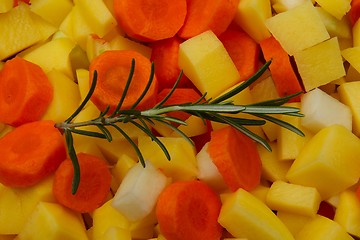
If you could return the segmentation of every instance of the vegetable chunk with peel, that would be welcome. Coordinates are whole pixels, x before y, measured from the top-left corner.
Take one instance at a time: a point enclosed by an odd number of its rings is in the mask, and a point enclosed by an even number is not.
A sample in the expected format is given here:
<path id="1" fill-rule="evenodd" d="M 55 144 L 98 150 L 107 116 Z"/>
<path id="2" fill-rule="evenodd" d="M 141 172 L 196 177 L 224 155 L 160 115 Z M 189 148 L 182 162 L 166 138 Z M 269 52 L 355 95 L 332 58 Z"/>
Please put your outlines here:
<path id="1" fill-rule="evenodd" d="M 360 176 L 360 139 L 343 126 L 335 124 L 325 128 L 320 131 L 313 137 L 309 141 L 304 147 L 289 170 L 286 176 L 290 183 L 313 187 L 317 189 L 321 195 L 322 199 L 326 199 L 337 194 L 356 183 Z"/>
<path id="2" fill-rule="evenodd" d="M 244 237 L 250 240 L 264 239 L 271 240 L 294 240 L 294 238 L 290 232 L 271 210 L 269 207 L 250 193 L 240 187 L 236 192 L 232 193 L 225 201 L 222 206 L 218 221 L 225 229 L 235 237 Z"/>
<path id="3" fill-rule="evenodd" d="M 297 52 L 313 46 L 326 40 L 330 37 L 326 29 L 326 28 L 311 1 L 305 1 L 305 2 L 285 12 L 280 13 L 266 20 L 265 23 L 272 34 L 280 43 L 285 50 L 289 55 L 293 55 Z"/>
<path id="4" fill-rule="evenodd" d="M 213 32 L 209 30 L 187 40 L 180 44 L 179 55 L 179 63 L 180 69 L 183 69 L 184 73 L 202 93 L 207 93 L 206 97 L 210 98 L 212 97 L 216 97 L 221 93 L 235 84 L 240 80 L 240 76 L 236 67 L 221 41 L 216 36 Z"/>

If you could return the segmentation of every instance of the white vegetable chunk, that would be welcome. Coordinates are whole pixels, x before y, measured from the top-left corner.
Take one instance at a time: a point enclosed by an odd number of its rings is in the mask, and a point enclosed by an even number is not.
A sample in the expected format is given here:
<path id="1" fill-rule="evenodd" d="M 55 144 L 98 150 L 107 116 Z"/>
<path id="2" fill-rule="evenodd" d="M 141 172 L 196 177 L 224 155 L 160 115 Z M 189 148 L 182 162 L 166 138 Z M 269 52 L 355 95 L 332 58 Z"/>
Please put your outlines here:
<path id="1" fill-rule="evenodd" d="M 196 156 L 198 168 L 198 178 L 206 183 L 215 190 L 218 191 L 222 190 L 226 188 L 226 185 L 224 181 L 222 176 L 213 162 L 210 156 L 207 151 L 208 143 L 206 143 Z"/>
<path id="2" fill-rule="evenodd" d="M 130 169 L 121 183 L 112 201 L 112 206 L 131 221 L 136 221 L 141 219 L 148 215 L 154 208 L 159 195 L 163 190 L 167 184 L 167 177 L 149 161 L 145 161 L 146 166 L 145 168 L 139 163 Z"/>
<path id="3" fill-rule="evenodd" d="M 313 132 L 317 132 L 323 128 L 334 124 L 338 124 L 342 125 L 351 131 L 352 129 L 352 114 L 350 108 L 333 97 L 329 95 L 320 89 L 317 88 L 313 90 L 306 93 L 302 96 L 301 103 L 301 111 L 305 116 L 301 120 L 301 125 Z"/>

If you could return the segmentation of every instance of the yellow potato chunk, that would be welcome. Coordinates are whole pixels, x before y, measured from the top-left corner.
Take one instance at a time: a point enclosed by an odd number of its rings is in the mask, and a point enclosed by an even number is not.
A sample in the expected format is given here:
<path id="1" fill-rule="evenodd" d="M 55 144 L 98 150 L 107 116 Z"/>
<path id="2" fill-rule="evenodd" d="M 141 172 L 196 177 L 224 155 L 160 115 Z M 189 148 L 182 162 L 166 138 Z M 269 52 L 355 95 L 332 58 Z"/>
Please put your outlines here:
<path id="1" fill-rule="evenodd" d="M 42 35 L 39 31 L 37 26 L 34 22 L 31 16 L 31 12 L 28 5 L 24 4 L 20 4 L 6 13 L 0 14 L 0 24 L 1 28 L 0 35 L 1 42 L 0 47 L 0 60 L 3 60 L 29 47 L 42 40 Z"/>
<path id="2" fill-rule="evenodd" d="M 218 220 L 219 223 L 230 233 L 235 237 L 244 237 L 250 239 L 284 240 L 286 239 L 290 240 L 294 239 L 292 235 L 286 227 L 264 203 L 248 192 L 241 188 L 240 187 L 237 191 L 228 196 L 222 206 Z"/>
<path id="3" fill-rule="evenodd" d="M 309 91 L 315 88 L 326 84 L 345 76 L 346 73 L 344 67 L 340 49 L 338 39 L 335 37 L 323 42 L 319 44 L 304 50 L 298 52 L 294 54 L 295 61 L 304 85 L 305 90 Z"/>
<path id="4" fill-rule="evenodd" d="M 267 195 L 266 202 L 269 207 L 274 210 L 279 210 L 291 213 L 313 217 L 315 216 L 318 210 L 321 201 L 321 197 L 316 188 L 303 186 L 289 183 L 279 180 L 273 183 L 270 188 Z"/>
<path id="5" fill-rule="evenodd" d="M 171 158 L 170 162 L 166 157 L 162 149 L 158 145 L 157 143 L 147 136 L 142 136 L 138 138 L 138 146 L 144 157 L 146 159 L 152 162 L 155 167 L 161 169 L 167 177 L 171 177 L 174 181 L 179 180 L 185 180 L 194 179 L 197 175 L 198 170 L 196 164 L 196 158 L 194 146 L 193 146 L 183 138 L 175 137 L 161 137 L 157 138 L 166 146 Z"/>
<path id="6" fill-rule="evenodd" d="M 55 203 L 40 202 L 36 207 L 29 218 L 26 224 L 19 234 L 16 239 L 21 240 L 65 240 L 63 239 L 72 240 L 88 240 L 86 233 L 85 226 L 81 217 L 81 216 L 64 207 L 59 204 Z"/>
<path id="7" fill-rule="evenodd" d="M 326 199 L 339 193 L 358 181 L 360 174 L 360 139 L 347 129 L 340 125 L 332 125 L 319 131 L 314 137 L 309 140 L 293 163 L 286 176 L 290 183 L 313 187 L 317 189 L 321 195 L 322 199 Z"/>
<path id="8" fill-rule="evenodd" d="M 351 7 L 350 3 L 352 2 L 348 0 L 338 0 L 334 1 L 322 0 L 316 0 L 317 4 L 318 4 L 328 12 L 335 17 L 340 20 L 343 18 L 350 9 Z"/>
<path id="9" fill-rule="evenodd" d="M 239 3 L 236 15 L 235 16 L 234 21 L 252 37 L 258 44 L 262 40 L 270 37 L 270 33 L 265 24 L 265 20 L 272 16 L 270 0 L 241 0 Z"/>
<path id="10" fill-rule="evenodd" d="M 353 133 L 359 137 L 360 137 L 360 93 L 359 95 L 360 89 L 360 82 L 358 81 L 353 81 L 355 82 L 350 82 L 342 84 L 340 86 L 338 89 L 340 100 L 345 104 L 350 107 L 352 113 L 353 119 Z"/>
<path id="11" fill-rule="evenodd" d="M 339 224 L 332 220 L 328 218 L 324 217 L 318 214 L 316 217 L 307 222 L 304 226 L 298 233 L 296 236 L 296 240 L 354 240 Z"/>
<path id="12" fill-rule="evenodd" d="M 218 96 L 219 94 L 237 83 L 240 79 L 239 73 L 235 65 L 221 42 L 211 30 L 210 30 L 191 38 L 180 44 L 179 55 L 179 65 L 185 74 L 202 93 L 207 93 L 207 98 L 213 98 Z"/>
<path id="13" fill-rule="evenodd" d="M 329 38 L 329 35 L 326 28 L 311 1 L 306 1 L 300 5 L 285 12 L 280 13 L 266 20 L 265 23 L 270 31 L 279 42 L 288 54 L 292 55 L 297 52 L 313 46 Z"/>
<path id="14" fill-rule="evenodd" d="M 283 222 L 293 235 L 294 236 L 298 235 L 297 234 L 302 228 L 311 218 L 312 217 L 297 214 L 291 213 L 284 211 L 277 211 L 277 217 Z"/>
<path id="15" fill-rule="evenodd" d="M 339 198 L 339 202 L 335 212 L 334 221 L 340 224 L 349 233 L 357 237 L 360 237 L 360 229 L 358 223 L 360 220 L 360 203 L 359 199 L 356 195 L 355 192 L 349 190 L 345 190 L 340 194 Z"/>
<path id="16" fill-rule="evenodd" d="M 72 1 L 70 0 L 55 0 L 57 1 L 49 0 L 31 0 L 31 4 L 30 7 L 31 11 L 42 17 L 44 19 L 55 26 L 58 27 L 66 16 L 70 11 L 73 5 Z"/>

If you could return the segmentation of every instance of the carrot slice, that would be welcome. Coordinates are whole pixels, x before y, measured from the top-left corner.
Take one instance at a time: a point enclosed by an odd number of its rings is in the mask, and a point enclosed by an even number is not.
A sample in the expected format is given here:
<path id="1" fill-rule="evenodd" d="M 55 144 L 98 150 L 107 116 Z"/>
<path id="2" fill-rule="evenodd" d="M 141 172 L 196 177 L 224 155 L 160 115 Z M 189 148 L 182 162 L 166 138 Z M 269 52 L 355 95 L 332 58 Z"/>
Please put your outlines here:
<path id="1" fill-rule="evenodd" d="M 226 184 L 231 191 L 236 191 L 239 187 L 249 191 L 255 188 L 260 182 L 262 166 L 256 143 L 248 137 L 231 127 L 232 126 L 227 126 L 211 132 L 211 138 L 207 150 L 212 160 L 223 177 Z"/>
<path id="2" fill-rule="evenodd" d="M 23 59 L 19 57 L 15 57 L 5 63 L 0 75 L 0 121 L 9 125 L 16 126 L 29 122 L 40 120 L 50 104 L 53 97 L 53 88 L 44 71 L 37 65 Z"/>
<path id="3" fill-rule="evenodd" d="M 174 36 L 183 25 L 187 11 L 186 4 L 186 0 L 178 0 L 174 1 L 162 0 L 114 0 L 113 6 L 114 8 L 114 15 L 122 29 L 131 37 L 141 41 L 148 42 L 169 38 Z"/>
<path id="4" fill-rule="evenodd" d="M 201 95 L 196 91 L 192 88 L 176 88 L 172 94 L 163 105 L 176 105 L 191 102 L 195 102 L 201 98 Z M 175 112 L 167 113 L 168 116 L 174 117 L 184 121 L 189 117 L 192 116 L 186 112 L 176 111 Z M 159 102 L 172 90 L 168 88 L 166 88 L 159 92 L 157 96 L 157 102 Z"/>
<path id="5" fill-rule="evenodd" d="M 217 221 L 221 206 L 221 202 L 219 196 L 208 186 L 203 182 L 196 180 L 190 181 L 182 181 L 171 183 L 160 195 L 156 207 L 156 214 L 161 232 L 167 240 L 180 240 L 184 239 L 189 240 L 211 240 L 220 239 L 222 232 L 222 228 Z"/>
<path id="6" fill-rule="evenodd" d="M 219 39 L 223 44 L 230 56 L 238 70 L 240 75 L 240 81 L 246 80 L 254 74 L 258 69 L 259 64 L 259 60 L 260 48 L 256 41 L 251 38 L 248 34 L 243 31 L 238 31 L 233 29 L 229 29 L 222 33 L 219 37 Z"/>
<path id="7" fill-rule="evenodd" d="M 289 95 L 303 91 L 302 87 L 298 78 L 295 73 L 290 61 L 289 55 L 287 53 L 282 47 L 278 41 L 272 36 L 266 39 L 265 39 L 260 42 L 260 46 L 262 50 L 265 59 L 268 61 L 272 59 L 272 62 L 269 67 L 275 86 L 280 97 L 288 96 Z M 301 96 L 299 95 L 289 101 L 296 102 L 300 101 Z"/>
<path id="8" fill-rule="evenodd" d="M 95 156 L 84 153 L 77 153 L 80 169 L 80 183 L 76 193 L 72 195 L 72 183 L 74 172 L 72 163 L 70 159 L 63 161 L 56 171 L 53 184 L 53 194 L 59 203 L 73 210 L 81 213 L 90 212 L 101 206 L 105 202 L 110 190 L 111 178 L 111 174 L 105 161 Z"/>
<path id="9" fill-rule="evenodd" d="M 360 16 L 360 0 L 352 0 L 351 3 L 351 7 L 348 14 L 349 16 L 350 22 L 353 27 L 359 18 Z"/>
<path id="10" fill-rule="evenodd" d="M 94 59 L 90 65 L 90 83 L 96 70 L 98 75 L 96 89 L 95 90 L 91 98 L 92 102 L 101 110 L 103 110 L 108 106 L 110 106 L 110 112 L 114 111 L 123 93 L 130 71 L 132 60 L 135 59 L 135 70 L 131 84 L 122 105 L 122 109 L 129 109 L 141 95 L 148 83 L 151 72 L 151 61 L 139 53 L 132 50 L 114 50 L 110 51 L 106 51 Z M 145 96 L 137 107 L 140 109 L 155 105 L 158 84 L 155 76 L 153 81 Z"/>
<path id="11" fill-rule="evenodd" d="M 179 46 L 183 41 L 178 37 L 176 36 L 171 38 L 157 41 L 150 44 L 152 51 L 150 60 L 154 62 L 155 66 L 155 72 L 157 79 L 159 83 L 159 90 L 166 88 L 172 88 L 178 78 L 180 74 L 180 70 L 178 62 L 179 54 Z M 183 87 L 192 86 L 190 80 L 183 74 L 178 86 L 179 87 Z"/>
<path id="12" fill-rule="evenodd" d="M 62 135 L 54 126 L 55 122 L 51 121 L 36 121 L 30 123 L 24 124 L 16 128 L 0 139 L 0 153 L 1 157 L 0 164 L 0 182 L 11 187 L 25 187 L 33 185 L 37 183 L 53 173 L 64 159 L 66 159 L 66 149 L 64 140 Z"/>
<path id="13" fill-rule="evenodd" d="M 232 21 L 235 15 L 239 0 L 187 0 L 187 14 L 185 22 L 181 29 L 179 30 L 178 35 L 182 38 L 187 39 L 197 35 L 203 32 L 208 30 L 212 30 L 217 36 L 225 31 Z"/>

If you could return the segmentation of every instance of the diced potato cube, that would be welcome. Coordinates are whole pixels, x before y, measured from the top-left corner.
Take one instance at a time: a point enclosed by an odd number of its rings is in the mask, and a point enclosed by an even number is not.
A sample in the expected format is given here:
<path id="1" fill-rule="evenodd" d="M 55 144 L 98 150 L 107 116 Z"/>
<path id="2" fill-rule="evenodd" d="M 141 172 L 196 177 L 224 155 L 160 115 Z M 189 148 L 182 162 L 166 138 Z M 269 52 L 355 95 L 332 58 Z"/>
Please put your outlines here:
<path id="1" fill-rule="evenodd" d="M 296 52 L 294 55 L 295 60 L 298 70 L 303 82 L 305 90 L 308 91 L 342 77 L 346 75 L 341 54 L 338 39 L 335 37 L 329 40 L 325 41 L 307 49 L 300 51 Z"/>
<path id="2" fill-rule="evenodd" d="M 135 50 L 140 53 L 146 57 L 150 59 L 151 55 L 151 48 L 140 43 L 120 35 L 121 34 L 119 34 L 110 39 L 109 41 L 110 49 L 115 50 Z"/>
<path id="3" fill-rule="evenodd" d="M 55 0 L 57 1 L 49 0 L 31 0 L 31 4 L 30 7 L 31 11 L 35 13 L 40 16 L 47 21 L 57 27 L 59 26 L 66 16 L 70 11 L 73 5 L 72 1 L 70 0 Z"/>
<path id="4" fill-rule="evenodd" d="M 352 1 L 346 0 L 338 0 L 334 1 L 322 0 L 316 0 L 317 4 L 318 4 L 328 12 L 335 17 L 340 20 L 341 19 L 347 14 L 351 7 L 350 2 Z"/>
<path id="5" fill-rule="evenodd" d="M 292 161 L 282 161 L 279 159 L 278 152 L 278 147 L 276 143 L 270 143 L 270 144 L 272 151 L 269 151 L 263 147 L 259 145 L 258 150 L 262 164 L 262 174 L 263 178 L 269 181 L 273 182 L 277 180 L 281 180 L 286 181 L 286 174 L 290 167 L 292 163 Z"/>
<path id="6" fill-rule="evenodd" d="M 116 227 L 111 227 L 100 237 L 95 239 L 100 240 L 113 240 L 117 239 L 126 240 L 131 240 L 131 234 L 129 230 L 128 229 L 124 229 Z"/>
<path id="7" fill-rule="evenodd" d="M 290 183 L 313 187 L 318 190 L 323 199 L 327 199 L 339 193 L 357 182 L 360 175 L 360 147 L 360 139 L 347 129 L 340 125 L 332 125 L 321 130 L 313 137 L 309 141 L 304 147 L 292 165 L 286 176 Z"/>
<path id="8" fill-rule="evenodd" d="M 68 38 L 58 38 L 53 40 L 52 40 L 43 44 L 35 46 L 21 53 L 20 56 L 29 61 L 34 63 L 38 65 L 47 73 L 52 70 L 56 70 L 61 71 L 73 80 L 73 74 L 70 62 L 69 55 L 75 45 L 73 41 Z M 48 60 L 51 59 L 51 61 Z"/>
<path id="9" fill-rule="evenodd" d="M 279 13 L 287 11 L 302 4 L 306 1 L 309 1 L 307 0 L 273 0 L 271 1 L 273 9 L 277 12 L 275 13 Z"/>
<path id="10" fill-rule="evenodd" d="M 194 146 L 193 146 L 183 138 L 175 137 L 161 137 L 157 138 L 166 146 L 171 158 L 170 162 L 166 157 L 162 149 L 158 145 L 157 143 L 147 136 L 142 136 L 138 138 L 138 146 L 144 157 L 144 158 L 149 160 L 158 168 L 162 169 L 166 176 L 172 178 L 176 181 L 177 180 L 187 180 L 194 179 L 197 175 L 198 172 L 196 164 L 196 158 Z"/>
<path id="11" fill-rule="evenodd" d="M 297 52 L 313 46 L 329 38 L 329 35 L 326 28 L 311 1 L 305 1 L 304 3 L 285 12 L 280 13 L 266 20 L 265 23 L 269 30 L 280 43 L 285 50 L 290 56 Z"/>
<path id="12" fill-rule="evenodd" d="M 0 13 L 4 13 L 10 11 L 13 7 L 13 0 L 0 0 Z"/>
<path id="13" fill-rule="evenodd" d="M 81 216 L 59 204 L 55 203 L 40 202 L 33 211 L 24 227 L 19 234 L 16 239 L 21 240 L 65 240 L 63 239 L 72 240 L 88 240 L 86 233 L 85 226 L 81 217 Z"/>
<path id="14" fill-rule="evenodd" d="M 236 192 L 232 193 L 225 201 L 222 206 L 218 220 L 218 221 L 229 233 L 235 237 L 245 237 L 251 239 L 283 240 L 287 239 L 289 240 L 294 239 L 292 235 L 286 227 L 266 205 L 261 201 L 242 188 L 239 188 Z"/>
<path id="15" fill-rule="evenodd" d="M 278 156 L 280 160 L 294 160 L 299 154 L 307 142 L 311 139 L 314 134 L 301 125 L 301 118 L 292 116 L 284 115 L 280 115 L 280 119 L 289 123 L 301 130 L 305 135 L 304 137 L 300 136 L 293 132 L 285 128 L 278 127 L 277 139 L 278 149 Z M 288 106 L 300 108 L 301 107 L 300 102 L 294 102 L 292 103 L 286 103 L 285 106 Z"/>
<path id="16" fill-rule="evenodd" d="M 344 126 L 350 131 L 352 131 L 352 114 L 350 108 L 346 105 L 337 100 L 318 88 L 304 94 L 301 99 L 301 112 L 305 115 L 301 119 L 301 124 L 306 128 L 315 133 L 327 126 L 334 124 L 339 124 Z"/>
<path id="17" fill-rule="evenodd" d="M 66 75 L 61 72 L 56 70 L 52 70 L 47 74 L 50 81 L 54 89 L 54 93 L 52 101 L 50 105 L 42 118 L 48 120 L 53 120 L 56 122 L 62 122 L 66 120 L 78 107 L 80 103 L 80 95 L 78 87 L 76 83 Z"/>
<path id="18" fill-rule="evenodd" d="M 294 236 L 298 235 L 297 234 L 302 228 L 311 218 L 311 217 L 303 215 L 296 214 L 283 211 L 277 211 L 277 217 L 283 222 L 293 235 Z"/>
<path id="19" fill-rule="evenodd" d="M 115 181 L 115 185 L 113 191 L 116 192 L 116 191 L 120 185 L 120 184 L 124 178 L 129 169 L 135 165 L 136 163 L 136 161 L 132 158 L 127 155 L 128 154 L 125 154 L 121 155 L 115 165 L 111 170 L 112 175 Z"/>
<path id="20" fill-rule="evenodd" d="M 307 222 L 304 226 L 298 233 L 296 236 L 296 240 L 350 240 L 354 239 L 346 232 L 344 228 L 334 221 L 328 218 L 324 217 L 318 214 L 316 217 Z"/>
<path id="21" fill-rule="evenodd" d="M 360 47 L 360 21 L 356 21 L 356 22 L 352 27 L 352 40 L 353 38 L 352 44 L 353 42 L 352 46 L 348 46 L 351 47 Z"/>
<path id="22" fill-rule="evenodd" d="M 234 21 L 252 37 L 258 44 L 262 40 L 270 37 L 270 33 L 265 24 L 265 20 L 272 16 L 271 9 L 270 0 L 241 0 L 239 3 L 236 15 L 235 16 Z"/>
<path id="23" fill-rule="evenodd" d="M 316 9 L 320 16 L 327 30 L 331 37 L 346 38 L 351 40 L 352 36 L 351 28 L 346 18 L 344 18 L 340 20 L 334 17 L 321 7 L 316 7 Z"/>
<path id="24" fill-rule="evenodd" d="M 112 199 L 110 199 L 100 207 L 95 210 L 94 211 L 92 215 L 93 221 L 92 234 L 92 238 L 94 239 L 98 239 L 102 236 L 110 229 L 114 227 L 122 229 L 126 229 L 129 230 L 130 224 L 126 217 L 122 215 L 119 211 L 112 207 Z"/>
<path id="25" fill-rule="evenodd" d="M 340 194 L 339 198 L 339 202 L 335 212 L 334 221 L 340 224 L 349 233 L 357 237 L 360 237 L 360 229 L 358 224 L 357 224 L 360 220 L 360 203 L 359 199 L 356 195 L 356 193 L 350 190 L 345 190 Z"/>
<path id="26" fill-rule="evenodd" d="M 342 50 L 341 53 L 345 60 L 353 67 L 359 72 L 360 72 L 360 46 L 355 46 L 357 47 L 353 47 Z"/>
<path id="27" fill-rule="evenodd" d="M 345 104 L 350 107 L 352 113 L 353 119 L 353 130 L 354 134 L 360 137 L 360 93 L 359 95 L 360 89 L 360 81 L 353 81 L 355 82 L 350 82 L 342 84 L 340 86 L 338 89 L 339 94 L 341 102 Z"/>
<path id="28" fill-rule="evenodd" d="M 0 24 L 1 28 L 0 35 L 1 42 L 0 47 L 0 60 L 3 60 L 33 45 L 42 40 L 42 35 L 39 31 L 37 25 L 33 21 L 31 16 L 31 12 L 28 5 L 24 4 L 19 4 L 20 5 L 14 8 L 9 11 L 0 15 Z"/>
<path id="29" fill-rule="evenodd" d="M 200 91 L 202 93 L 207 93 L 207 98 L 213 98 L 218 96 L 219 94 L 237 83 L 240 79 L 239 73 L 235 65 L 221 42 L 211 30 L 210 30 L 191 38 L 180 44 L 179 55 L 179 65 L 186 75 Z"/>
<path id="30" fill-rule="evenodd" d="M 313 217 L 315 216 L 318 210 L 320 205 L 321 199 L 319 192 L 313 187 L 309 187 L 293 184 L 279 180 L 272 183 L 267 195 L 266 202 L 269 207 L 274 210 L 279 210 L 291 213 Z"/>

